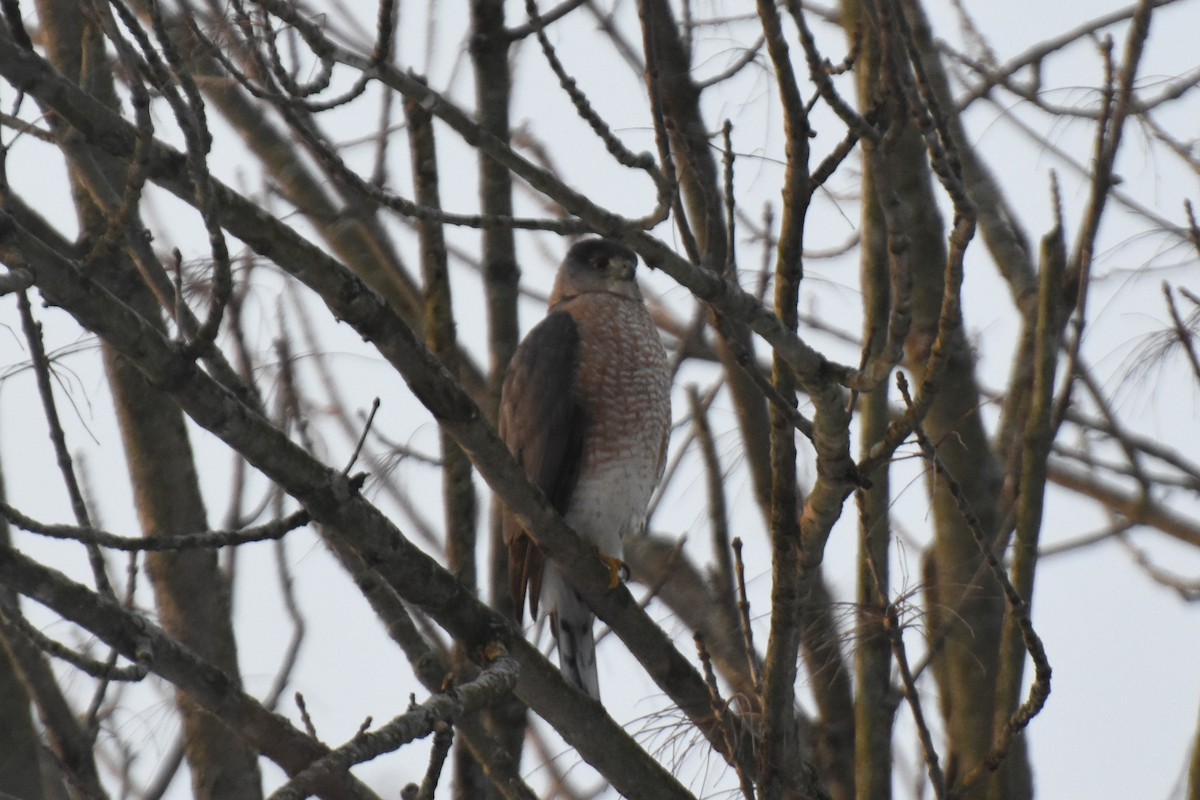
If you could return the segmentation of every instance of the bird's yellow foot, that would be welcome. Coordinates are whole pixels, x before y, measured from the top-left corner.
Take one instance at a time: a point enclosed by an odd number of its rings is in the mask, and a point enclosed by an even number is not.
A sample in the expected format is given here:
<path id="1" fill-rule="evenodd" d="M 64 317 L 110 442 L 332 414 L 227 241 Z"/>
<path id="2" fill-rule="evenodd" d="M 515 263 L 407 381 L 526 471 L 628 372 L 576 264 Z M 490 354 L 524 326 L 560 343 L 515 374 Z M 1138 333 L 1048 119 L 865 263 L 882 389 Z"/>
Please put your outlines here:
<path id="1" fill-rule="evenodd" d="M 601 554 L 600 558 L 608 567 L 610 571 L 610 577 L 609 590 L 614 589 L 621 583 L 629 579 L 629 567 L 619 558 Z"/>

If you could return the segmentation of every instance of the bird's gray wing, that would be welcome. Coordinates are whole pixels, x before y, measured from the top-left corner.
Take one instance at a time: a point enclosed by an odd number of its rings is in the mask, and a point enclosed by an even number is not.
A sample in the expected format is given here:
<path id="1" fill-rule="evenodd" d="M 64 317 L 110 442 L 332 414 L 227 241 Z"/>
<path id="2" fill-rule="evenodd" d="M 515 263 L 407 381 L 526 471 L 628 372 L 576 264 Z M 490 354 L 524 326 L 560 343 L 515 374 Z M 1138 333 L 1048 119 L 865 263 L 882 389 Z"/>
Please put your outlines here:
<path id="1" fill-rule="evenodd" d="M 528 334 L 515 351 L 502 390 L 499 426 L 501 438 L 557 511 L 565 516 L 578 479 L 583 459 L 586 418 L 579 390 L 580 335 L 575 320 L 565 310 L 551 313 Z M 509 583 L 517 620 L 521 621 L 527 588 L 531 615 L 536 617 L 544 567 L 544 555 L 515 516 L 506 511 L 503 520 L 503 537 L 508 547 Z"/>

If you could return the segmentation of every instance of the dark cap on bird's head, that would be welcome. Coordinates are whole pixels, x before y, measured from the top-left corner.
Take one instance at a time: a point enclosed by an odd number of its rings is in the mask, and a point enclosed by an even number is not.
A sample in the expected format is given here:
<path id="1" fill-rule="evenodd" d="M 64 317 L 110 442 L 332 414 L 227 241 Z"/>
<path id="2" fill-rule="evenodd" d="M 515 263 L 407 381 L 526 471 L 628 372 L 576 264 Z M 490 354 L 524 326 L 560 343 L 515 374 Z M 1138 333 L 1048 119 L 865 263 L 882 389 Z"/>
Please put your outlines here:
<path id="1" fill-rule="evenodd" d="M 596 292 L 605 292 L 640 301 L 641 295 L 636 282 L 637 255 L 629 248 L 617 242 L 601 238 L 589 238 L 578 242 L 570 248 L 560 267 L 551 298 L 551 305 L 581 294 Z"/>

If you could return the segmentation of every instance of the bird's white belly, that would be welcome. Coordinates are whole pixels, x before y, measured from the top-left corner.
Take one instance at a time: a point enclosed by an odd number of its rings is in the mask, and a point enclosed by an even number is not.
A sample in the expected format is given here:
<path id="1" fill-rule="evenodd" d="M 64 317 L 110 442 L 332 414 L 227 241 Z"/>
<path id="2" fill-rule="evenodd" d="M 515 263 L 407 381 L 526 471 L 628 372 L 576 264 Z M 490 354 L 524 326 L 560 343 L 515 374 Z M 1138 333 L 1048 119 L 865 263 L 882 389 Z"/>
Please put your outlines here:
<path id="1" fill-rule="evenodd" d="M 581 475 L 572 498 L 566 521 L 584 540 L 594 543 L 603 555 L 621 558 L 623 551 L 621 540 L 625 535 L 640 533 L 645 520 L 646 508 L 658 477 L 653 464 L 647 459 L 631 453 L 628 458 L 617 459 L 604 465 L 594 472 Z"/>

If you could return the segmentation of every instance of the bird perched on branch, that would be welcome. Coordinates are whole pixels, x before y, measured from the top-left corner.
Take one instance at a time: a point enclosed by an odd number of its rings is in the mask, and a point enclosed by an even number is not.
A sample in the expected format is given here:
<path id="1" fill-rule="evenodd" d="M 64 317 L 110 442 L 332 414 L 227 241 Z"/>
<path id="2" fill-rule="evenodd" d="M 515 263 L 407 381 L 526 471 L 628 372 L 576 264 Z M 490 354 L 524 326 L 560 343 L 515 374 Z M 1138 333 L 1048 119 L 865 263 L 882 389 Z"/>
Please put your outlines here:
<path id="1" fill-rule="evenodd" d="M 637 256 L 621 244 L 591 237 L 572 246 L 559 269 L 546 318 L 527 335 L 514 353 L 503 388 L 499 424 L 501 437 L 528 474 L 574 531 L 595 547 L 612 572 L 613 589 L 622 568 L 622 536 L 642 531 L 649 500 L 663 473 L 670 423 L 670 369 L 664 347 L 635 280 Z M 519 623 L 527 595 L 531 614 L 536 619 L 539 604 L 551 622 L 563 675 L 597 700 L 599 695 L 592 612 L 512 514 L 505 513 L 502 536 L 508 547 L 510 588 Z"/>

